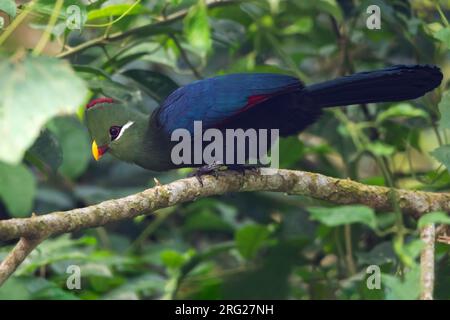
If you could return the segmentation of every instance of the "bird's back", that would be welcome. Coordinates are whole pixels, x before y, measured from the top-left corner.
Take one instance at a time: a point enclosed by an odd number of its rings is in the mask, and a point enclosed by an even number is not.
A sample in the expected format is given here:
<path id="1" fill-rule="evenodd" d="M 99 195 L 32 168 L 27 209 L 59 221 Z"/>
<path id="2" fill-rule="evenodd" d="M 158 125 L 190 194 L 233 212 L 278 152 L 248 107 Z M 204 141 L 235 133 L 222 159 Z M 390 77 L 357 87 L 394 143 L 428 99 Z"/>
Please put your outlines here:
<path id="1" fill-rule="evenodd" d="M 185 128 L 192 132 L 193 128 L 193 121 L 202 121 L 203 128 L 216 127 L 228 120 L 258 104 L 268 100 L 282 93 L 299 91 L 303 88 L 303 84 L 297 78 L 285 75 L 277 74 L 260 73 L 252 74 L 233 74 L 215 77 L 194 82 L 180 88 L 173 92 L 165 101 L 160 108 L 158 115 L 158 120 L 169 134 L 178 128 Z"/>

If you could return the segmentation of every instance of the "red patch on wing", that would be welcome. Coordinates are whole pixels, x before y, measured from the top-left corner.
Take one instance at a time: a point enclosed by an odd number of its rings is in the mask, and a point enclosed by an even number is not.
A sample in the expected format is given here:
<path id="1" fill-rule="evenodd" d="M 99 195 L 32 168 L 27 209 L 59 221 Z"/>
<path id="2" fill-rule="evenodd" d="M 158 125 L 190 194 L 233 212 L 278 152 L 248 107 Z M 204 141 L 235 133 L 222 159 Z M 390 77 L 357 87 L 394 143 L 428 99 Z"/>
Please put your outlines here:
<path id="1" fill-rule="evenodd" d="M 114 103 L 114 100 L 111 98 L 104 97 L 102 98 L 98 98 L 91 101 L 86 105 L 86 109 L 88 109 L 96 105 L 96 104 L 103 103 Z"/>
<path id="2" fill-rule="evenodd" d="M 247 102 L 247 103 L 242 109 L 238 110 L 237 114 L 241 113 L 262 102 L 274 96 L 272 95 L 274 94 L 263 94 L 261 95 L 255 95 L 248 97 Z"/>
<path id="3" fill-rule="evenodd" d="M 259 103 L 264 101 L 271 97 L 273 95 L 265 94 L 263 95 L 258 95 L 250 96 L 248 99 L 247 106 L 252 106 Z"/>

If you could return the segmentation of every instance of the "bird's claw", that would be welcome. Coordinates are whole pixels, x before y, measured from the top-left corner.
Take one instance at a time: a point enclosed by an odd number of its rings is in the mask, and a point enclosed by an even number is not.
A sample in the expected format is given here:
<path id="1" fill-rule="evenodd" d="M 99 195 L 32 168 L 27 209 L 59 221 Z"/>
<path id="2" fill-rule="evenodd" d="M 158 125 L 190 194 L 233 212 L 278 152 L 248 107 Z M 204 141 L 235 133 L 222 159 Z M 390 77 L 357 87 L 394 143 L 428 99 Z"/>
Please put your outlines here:
<path id="1" fill-rule="evenodd" d="M 219 172 L 223 166 L 221 163 L 215 161 L 210 164 L 208 164 L 198 168 L 198 169 L 188 175 L 188 177 L 196 177 L 196 178 L 202 187 L 203 187 L 203 183 L 202 176 L 207 175 L 211 175 L 217 179 L 219 175 Z"/>

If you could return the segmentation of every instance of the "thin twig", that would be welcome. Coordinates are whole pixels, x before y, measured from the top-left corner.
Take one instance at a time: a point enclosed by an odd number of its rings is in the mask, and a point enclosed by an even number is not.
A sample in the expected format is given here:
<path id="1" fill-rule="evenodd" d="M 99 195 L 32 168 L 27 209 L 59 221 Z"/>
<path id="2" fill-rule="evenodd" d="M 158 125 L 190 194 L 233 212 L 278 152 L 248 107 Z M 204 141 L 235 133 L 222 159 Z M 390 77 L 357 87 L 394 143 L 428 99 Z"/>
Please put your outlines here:
<path id="1" fill-rule="evenodd" d="M 36 45 L 32 53 L 34 55 L 39 55 L 45 48 L 50 38 L 52 30 L 54 27 L 56 23 L 62 7 L 65 1 L 61 0 L 57 0 L 54 7 L 48 23 L 40 39 Z"/>
<path id="2" fill-rule="evenodd" d="M 102 36 L 85 42 L 67 51 L 60 53 L 55 57 L 61 58 L 65 58 L 84 51 L 92 47 L 106 44 L 124 39 L 128 37 L 141 35 L 142 36 L 149 37 L 160 32 L 162 30 L 166 29 L 170 24 L 183 18 L 187 15 L 189 9 L 184 9 L 167 16 L 163 21 L 144 25 L 139 27 L 133 28 L 123 32 L 116 32 L 106 37 Z M 207 3 L 208 8 L 237 4 L 243 2 L 242 0 L 227 0 L 225 1 L 216 1 Z"/>
<path id="3" fill-rule="evenodd" d="M 43 238 L 28 239 L 22 237 L 15 246 L 12 250 L 0 264 L 0 286 L 14 273 L 17 268 L 34 249 L 42 242 Z"/>
<path id="4" fill-rule="evenodd" d="M 434 260 L 435 240 L 436 231 L 434 223 L 426 226 L 421 229 L 420 234 L 421 238 L 424 243 L 424 247 L 421 253 L 420 260 L 421 275 L 420 279 L 421 285 L 421 291 L 420 300 L 433 300 L 433 295 L 435 275 L 435 264 Z"/>
<path id="5" fill-rule="evenodd" d="M 191 62 L 184 49 L 181 45 L 177 38 L 175 34 L 171 34 L 170 37 L 174 42 L 180 52 L 180 54 L 182 58 L 186 64 L 190 69 L 197 79 L 203 79 L 203 77 L 196 68 Z"/>

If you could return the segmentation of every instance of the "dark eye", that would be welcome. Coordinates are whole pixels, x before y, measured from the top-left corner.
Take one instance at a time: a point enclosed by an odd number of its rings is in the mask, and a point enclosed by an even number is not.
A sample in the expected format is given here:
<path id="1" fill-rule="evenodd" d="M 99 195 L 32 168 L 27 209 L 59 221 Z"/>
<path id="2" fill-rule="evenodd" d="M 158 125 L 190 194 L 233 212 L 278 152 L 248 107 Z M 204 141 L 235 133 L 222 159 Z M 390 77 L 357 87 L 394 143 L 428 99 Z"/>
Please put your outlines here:
<path id="1" fill-rule="evenodd" d="M 112 128 L 111 126 L 109 130 L 110 136 L 112 141 L 116 139 L 119 135 L 121 130 L 121 127 L 119 126 L 112 126 Z"/>

